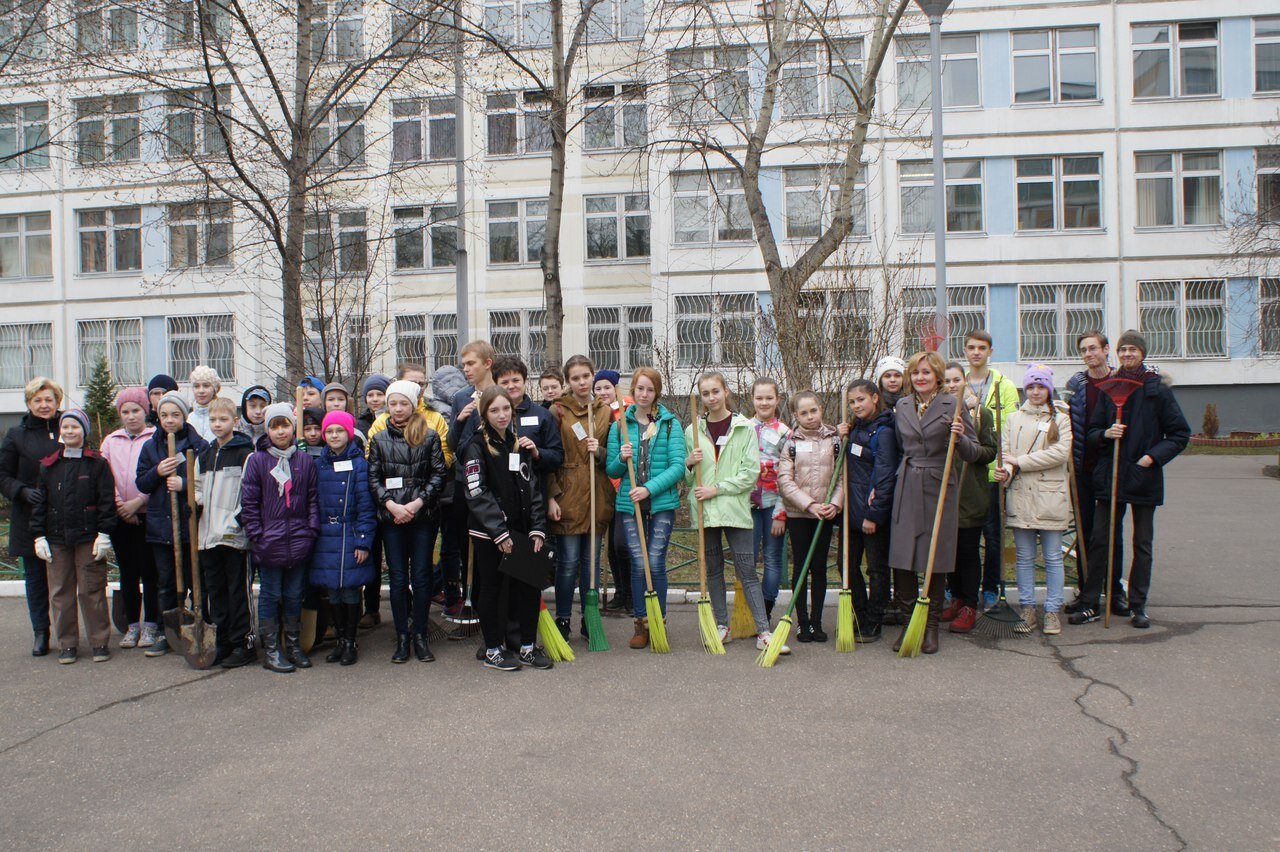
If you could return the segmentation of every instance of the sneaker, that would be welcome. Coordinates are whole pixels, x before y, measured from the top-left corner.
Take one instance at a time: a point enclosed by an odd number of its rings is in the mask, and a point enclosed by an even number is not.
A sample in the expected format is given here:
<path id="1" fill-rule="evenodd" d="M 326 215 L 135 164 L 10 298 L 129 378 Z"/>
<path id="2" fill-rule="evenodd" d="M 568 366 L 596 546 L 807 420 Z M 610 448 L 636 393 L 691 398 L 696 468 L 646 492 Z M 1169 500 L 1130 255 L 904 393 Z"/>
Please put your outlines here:
<path id="1" fill-rule="evenodd" d="M 731 642 L 731 632 L 729 627 L 725 625 L 718 625 L 717 630 L 720 641 L 723 646 Z"/>
<path id="2" fill-rule="evenodd" d="M 757 635 L 757 650 L 766 650 L 772 637 L 772 632 L 768 631 L 763 631 Z M 784 644 L 781 649 L 780 655 L 790 655 L 791 651 L 790 647 Z"/>
<path id="3" fill-rule="evenodd" d="M 1059 612 L 1044 612 L 1044 620 L 1042 629 L 1043 635 L 1059 635 L 1061 632 L 1061 622 Z"/>
<path id="4" fill-rule="evenodd" d="M 111 657 L 108 646 L 104 646 L 92 649 L 92 662 L 101 662 L 108 661 Z"/>
<path id="5" fill-rule="evenodd" d="M 511 658 L 500 649 L 488 649 L 485 654 L 483 665 L 488 668 L 503 671 L 519 671 L 522 665 L 516 660 Z"/>
<path id="6" fill-rule="evenodd" d="M 882 635 L 882 626 L 878 622 L 867 626 L 859 622 L 858 631 L 855 635 L 855 644 L 868 644 L 879 640 Z"/>
<path id="7" fill-rule="evenodd" d="M 159 657 L 169 653 L 171 649 L 164 634 L 158 632 L 153 643 L 145 652 L 145 656 L 150 657 Z"/>
<path id="8" fill-rule="evenodd" d="M 1085 600 L 1078 591 L 1074 599 L 1063 607 L 1063 611 L 1069 615 L 1076 613 L 1087 607 Z"/>
<path id="9" fill-rule="evenodd" d="M 998 595 L 994 592 L 983 592 L 983 612 L 989 612 L 996 608 L 998 604 Z"/>
<path id="10" fill-rule="evenodd" d="M 956 618 L 950 623 L 949 632 L 957 634 L 966 634 L 972 632 L 976 624 L 977 611 L 972 607 L 966 606 L 962 606 L 958 612 Z"/>
<path id="11" fill-rule="evenodd" d="M 809 625 L 800 625 L 796 632 L 796 640 L 802 643 L 809 643 L 814 641 L 812 629 Z"/>
<path id="12" fill-rule="evenodd" d="M 809 634 L 813 642 L 824 643 L 828 641 L 828 636 L 823 629 L 820 623 L 816 625 L 810 625 Z"/>
<path id="13" fill-rule="evenodd" d="M 553 668 L 553 663 L 540 648 L 534 646 L 531 648 L 521 648 L 518 655 L 519 663 L 524 666 L 528 666 L 538 670 L 548 670 Z"/>
<path id="14" fill-rule="evenodd" d="M 1149 618 L 1145 612 L 1145 607 L 1133 607 L 1131 611 L 1132 613 L 1130 620 L 1131 626 L 1138 629 L 1145 629 L 1149 628 L 1151 623 Z"/>
<path id="15" fill-rule="evenodd" d="M 58 657 L 58 664 L 74 664 L 77 660 L 77 648 L 68 648 L 62 650 Z"/>
<path id="16" fill-rule="evenodd" d="M 1097 621 L 1100 619 L 1100 614 L 1095 608 L 1088 607 L 1071 614 L 1068 619 L 1068 623 L 1072 625 L 1081 625 Z"/>
<path id="17" fill-rule="evenodd" d="M 137 647 L 144 648 L 152 647 L 156 642 L 158 636 L 156 625 L 148 623 L 142 623 L 140 633 L 137 643 Z"/>
<path id="18" fill-rule="evenodd" d="M 123 649 L 132 649 L 138 646 L 141 635 L 141 628 L 139 624 L 131 624 L 119 643 L 119 647 Z"/>
<path id="19" fill-rule="evenodd" d="M 445 605 L 446 599 L 444 591 L 442 590 L 434 595 L 432 599 L 432 603 L 443 607 Z"/>
<path id="20" fill-rule="evenodd" d="M 1021 617 L 1020 623 L 1014 628 L 1016 633 L 1023 634 L 1029 634 L 1035 631 L 1037 619 L 1037 613 L 1035 605 L 1029 606 L 1022 606 L 1020 611 Z"/>
<path id="21" fill-rule="evenodd" d="M 219 665 L 224 669 L 237 668 L 246 665 L 257 660 L 256 652 L 250 649 L 246 643 L 235 647 L 228 656 L 221 661 Z"/>

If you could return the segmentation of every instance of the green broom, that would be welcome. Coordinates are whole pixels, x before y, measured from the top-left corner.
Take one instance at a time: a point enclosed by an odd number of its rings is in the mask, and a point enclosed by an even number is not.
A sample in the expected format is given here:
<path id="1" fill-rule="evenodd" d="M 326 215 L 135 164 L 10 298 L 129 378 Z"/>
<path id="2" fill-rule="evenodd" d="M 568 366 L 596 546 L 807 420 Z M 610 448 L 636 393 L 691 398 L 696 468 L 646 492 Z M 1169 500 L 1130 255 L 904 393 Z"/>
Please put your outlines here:
<path id="1" fill-rule="evenodd" d="M 644 521 L 640 507 L 633 505 L 639 541 L 641 548 L 646 584 L 645 605 L 650 637 L 650 649 L 655 653 L 670 653 L 670 648 L 661 609 L 661 605 L 654 589 L 644 526 Z M 637 483 L 633 456 L 627 459 L 629 479 L 633 487 Z"/>
<path id="2" fill-rule="evenodd" d="M 842 587 L 838 597 L 836 628 L 836 652 L 846 653 L 853 652 L 856 648 L 855 634 L 857 629 L 849 578 L 849 539 L 850 533 L 849 522 L 849 498 L 847 486 L 848 472 L 848 460 L 842 455 L 838 461 L 843 467 L 843 477 L 845 485 L 845 491 L 842 509 L 842 541 L 841 553 Z M 847 395 L 842 394 L 842 421 L 848 423 Z"/>
<path id="3" fill-rule="evenodd" d="M 537 626 L 538 635 L 549 658 L 554 662 L 575 661 L 575 656 L 570 646 L 561 633 L 549 611 L 544 601 L 540 599 L 540 609 Z"/>
<path id="4" fill-rule="evenodd" d="M 704 649 L 709 654 L 722 655 L 726 653 L 721 641 L 708 593 L 703 508 L 700 501 L 695 499 L 699 537 L 698 550 L 700 586 L 700 595 L 697 605 L 700 638 Z M 690 393 L 692 416 L 693 447 L 698 450 L 700 440 L 697 423 L 698 419 L 698 399 L 696 390 Z M 696 484 L 701 488 L 702 482 L 700 466 L 695 469 Z M 735 613 L 737 609 L 737 599 L 735 599 Z M 754 630 L 754 620 L 751 626 Z"/>
<path id="5" fill-rule="evenodd" d="M 899 657 L 917 657 L 920 653 L 926 628 L 930 601 L 928 595 L 934 567 L 938 540 L 940 531 L 954 458 L 954 452 L 957 435 L 951 430 L 942 475 L 942 479 L 931 536 L 922 594 L 918 597 L 900 647 Z M 959 422 L 961 417 L 963 401 L 957 397 L 952 423 Z"/>
<path id="6" fill-rule="evenodd" d="M 590 525 L 589 545 L 590 549 L 590 584 L 584 604 L 583 620 L 588 634 L 588 650 L 593 651 L 606 651 L 610 649 L 604 630 L 600 608 L 599 592 L 597 588 L 596 491 L 596 458 L 594 453 L 589 453 Z M 588 420 L 591 435 L 595 436 L 594 398 L 588 404 Z"/>
<path id="7" fill-rule="evenodd" d="M 791 617 L 799 597 L 802 592 L 821 532 L 826 519 L 820 518 L 818 524 L 794 588 L 786 611 L 773 632 L 767 647 L 757 656 L 756 664 L 762 667 L 773 667 L 779 657 L 789 635 L 793 623 Z M 830 503 L 840 478 L 840 471 L 836 470 L 833 474 L 826 493 L 824 504 Z M 848 437 L 841 439 L 837 458 L 842 459 L 848 443 Z"/>

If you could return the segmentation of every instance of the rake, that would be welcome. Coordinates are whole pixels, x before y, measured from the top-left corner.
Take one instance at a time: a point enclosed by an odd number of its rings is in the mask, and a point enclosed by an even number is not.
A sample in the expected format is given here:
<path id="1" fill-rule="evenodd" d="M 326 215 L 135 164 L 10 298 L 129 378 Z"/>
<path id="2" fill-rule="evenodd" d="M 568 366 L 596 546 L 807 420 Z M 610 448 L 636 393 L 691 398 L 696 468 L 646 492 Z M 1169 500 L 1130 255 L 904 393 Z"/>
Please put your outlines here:
<path id="1" fill-rule="evenodd" d="M 1124 437 L 1114 440 L 1109 513 L 1109 522 L 1107 534 L 1108 548 L 1105 607 L 1103 611 L 1104 627 L 1109 629 L 1112 598 L 1112 584 L 1114 580 L 1115 542 L 1115 528 L 1117 508 L 1118 477 L 1121 445 Z M 1138 380 L 1117 376 L 1113 376 L 1099 382 L 1099 389 L 1109 397 L 1117 409 L 1115 425 L 1123 425 L 1123 410 L 1128 398 L 1144 384 Z"/>

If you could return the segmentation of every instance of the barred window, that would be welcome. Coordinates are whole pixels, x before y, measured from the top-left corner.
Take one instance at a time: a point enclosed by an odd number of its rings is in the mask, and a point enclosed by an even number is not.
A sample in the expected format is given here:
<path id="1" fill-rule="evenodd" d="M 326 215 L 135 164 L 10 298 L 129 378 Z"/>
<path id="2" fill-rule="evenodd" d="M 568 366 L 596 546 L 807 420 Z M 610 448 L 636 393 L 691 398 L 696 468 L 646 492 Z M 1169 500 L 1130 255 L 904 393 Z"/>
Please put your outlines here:
<path id="1" fill-rule="evenodd" d="M 516 355 L 524 361 L 532 374 L 544 369 L 546 341 L 546 311 L 541 309 L 489 311 L 490 340 L 497 354 Z"/>
<path id="2" fill-rule="evenodd" d="M 652 308 L 649 304 L 617 307 L 589 307 L 587 314 L 589 352 L 591 360 L 598 369 L 612 369 L 624 374 L 630 374 L 636 367 L 652 365 L 654 358 L 652 320 Z"/>
<path id="3" fill-rule="evenodd" d="M 1148 357 L 1189 358 L 1214 358 L 1227 356 L 1226 329 L 1225 281 L 1221 279 L 1139 281 L 1139 328 L 1148 340 Z"/>
<path id="4" fill-rule="evenodd" d="M 53 344 L 51 323 L 29 323 L 25 324 L 0 324 L 0 388 L 21 388 L 37 376 L 53 374 Z"/>
<path id="5" fill-rule="evenodd" d="M 1076 356 L 1075 338 L 1088 330 L 1104 328 L 1104 283 L 1084 283 L 1080 284 L 1044 284 L 1024 285 L 1019 288 L 1019 359 L 1024 360 L 1073 360 Z"/>
<path id="6" fill-rule="evenodd" d="M 212 367 L 225 383 L 235 383 L 235 329 L 234 318 L 231 314 L 192 316 L 170 316 L 167 320 L 169 363 L 169 374 L 175 376 L 187 376 L 197 366 L 203 364 Z"/>
<path id="7" fill-rule="evenodd" d="M 456 314 L 450 313 L 432 314 L 410 314 L 397 316 L 395 320 L 397 360 L 402 363 L 406 362 L 423 364 L 429 372 L 433 373 L 441 367 L 457 363 L 458 355 L 457 324 Z"/>
<path id="8" fill-rule="evenodd" d="M 965 338 L 972 331 L 987 328 L 987 285 L 951 285 L 947 287 L 948 311 L 948 352 L 956 354 L 962 352 Z M 936 318 L 936 300 L 934 287 L 907 287 L 902 292 L 904 335 L 904 352 L 911 353 L 924 349 L 923 340 Z"/>
<path id="9" fill-rule="evenodd" d="M 79 360 L 79 383 L 81 387 L 87 386 L 99 358 L 106 357 L 112 380 L 120 386 L 137 385 L 144 383 L 142 356 L 142 324 L 140 318 L 124 318 L 81 321 L 77 324 Z"/>
<path id="10" fill-rule="evenodd" d="M 1272 355 L 1280 354 L 1280 278 L 1262 278 L 1260 282 L 1259 315 L 1259 347 L 1262 354 Z"/>
<path id="11" fill-rule="evenodd" d="M 49 111 L 48 102 L 10 106 L 0 106 L 0 169 L 11 170 L 17 169 L 36 170 L 49 168 L 48 148 L 50 140 L 48 128 Z"/>
<path id="12" fill-rule="evenodd" d="M 871 335 L 869 319 L 872 314 L 869 289 L 859 288 L 852 290 L 810 291 L 801 293 L 799 311 L 801 323 L 802 339 L 793 343 L 779 340 L 779 346 L 800 348 L 813 364 L 853 364 L 865 362 L 868 356 L 867 349 Z"/>
<path id="13" fill-rule="evenodd" d="M 677 365 L 700 370 L 713 367 L 744 366 L 755 363 L 757 302 L 754 294 L 713 294 L 675 297 Z"/>

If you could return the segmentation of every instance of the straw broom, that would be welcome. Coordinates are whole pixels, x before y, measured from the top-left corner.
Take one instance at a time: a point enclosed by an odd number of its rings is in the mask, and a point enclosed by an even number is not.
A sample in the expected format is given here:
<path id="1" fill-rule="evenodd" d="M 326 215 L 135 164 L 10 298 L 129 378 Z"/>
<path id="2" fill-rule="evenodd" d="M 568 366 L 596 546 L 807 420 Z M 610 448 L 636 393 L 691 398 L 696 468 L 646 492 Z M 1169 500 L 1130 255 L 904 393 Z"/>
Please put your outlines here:
<path id="1" fill-rule="evenodd" d="M 597 559 L 596 478 L 596 453 L 589 453 L 590 532 L 589 536 L 590 560 L 590 583 L 585 602 L 583 618 L 588 634 L 588 650 L 593 651 L 605 651 L 610 649 L 604 630 L 600 608 L 599 592 L 597 588 Z M 595 437 L 594 398 L 588 402 L 588 420 L 589 428 L 588 437 Z"/>
<path id="2" fill-rule="evenodd" d="M 646 583 L 645 605 L 650 637 L 650 649 L 655 653 L 669 653 L 670 649 L 660 604 L 654 589 L 643 518 L 640 507 L 633 504 L 633 508 L 641 550 Z M 634 488 L 637 482 L 633 455 L 627 459 L 629 479 Z M 626 431 L 629 445 L 629 429 L 624 422 L 623 427 Z"/>
<path id="3" fill-rule="evenodd" d="M 848 474 L 848 459 L 842 455 L 838 461 L 843 467 L 843 486 L 846 490 L 842 508 L 842 533 L 843 537 L 841 553 L 842 587 L 838 597 L 836 629 L 836 651 L 844 653 L 853 652 L 856 648 L 856 622 L 849 579 L 849 537 L 851 533 L 849 514 L 849 499 L 847 486 Z M 847 394 L 842 392 L 842 422 L 848 422 L 848 413 Z"/>
<path id="4" fill-rule="evenodd" d="M 571 648 L 561 633 L 540 594 L 540 609 L 537 624 L 537 634 L 542 643 L 548 657 L 554 662 L 569 661 L 575 661 L 575 656 Z"/>
<path id="5" fill-rule="evenodd" d="M 949 436 L 940 489 L 932 531 L 922 594 L 918 598 L 913 611 L 899 651 L 899 657 L 918 657 L 922 645 L 927 621 L 930 600 L 928 594 L 934 568 L 937 547 L 954 457 L 954 453 L 957 436 L 952 430 Z M 963 400 L 957 397 L 952 423 L 960 422 L 961 418 Z"/>
<path id="6" fill-rule="evenodd" d="M 719 636 L 708 592 L 703 509 L 701 502 L 695 499 L 698 529 L 698 551 L 700 590 L 700 595 L 697 605 L 700 638 L 705 652 L 715 655 L 725 655 L 725 650 Z M 698 399 L 696 389 L 690 392 L 693 445 L 695 450 L 699 449 L 700 440 L 697 423 L 698 419 Z M 703 486 L 700 465 L 695 467 L 696 483 L 698 487 Z M 735 612 L 739 600 L 735 598 Z"/>

